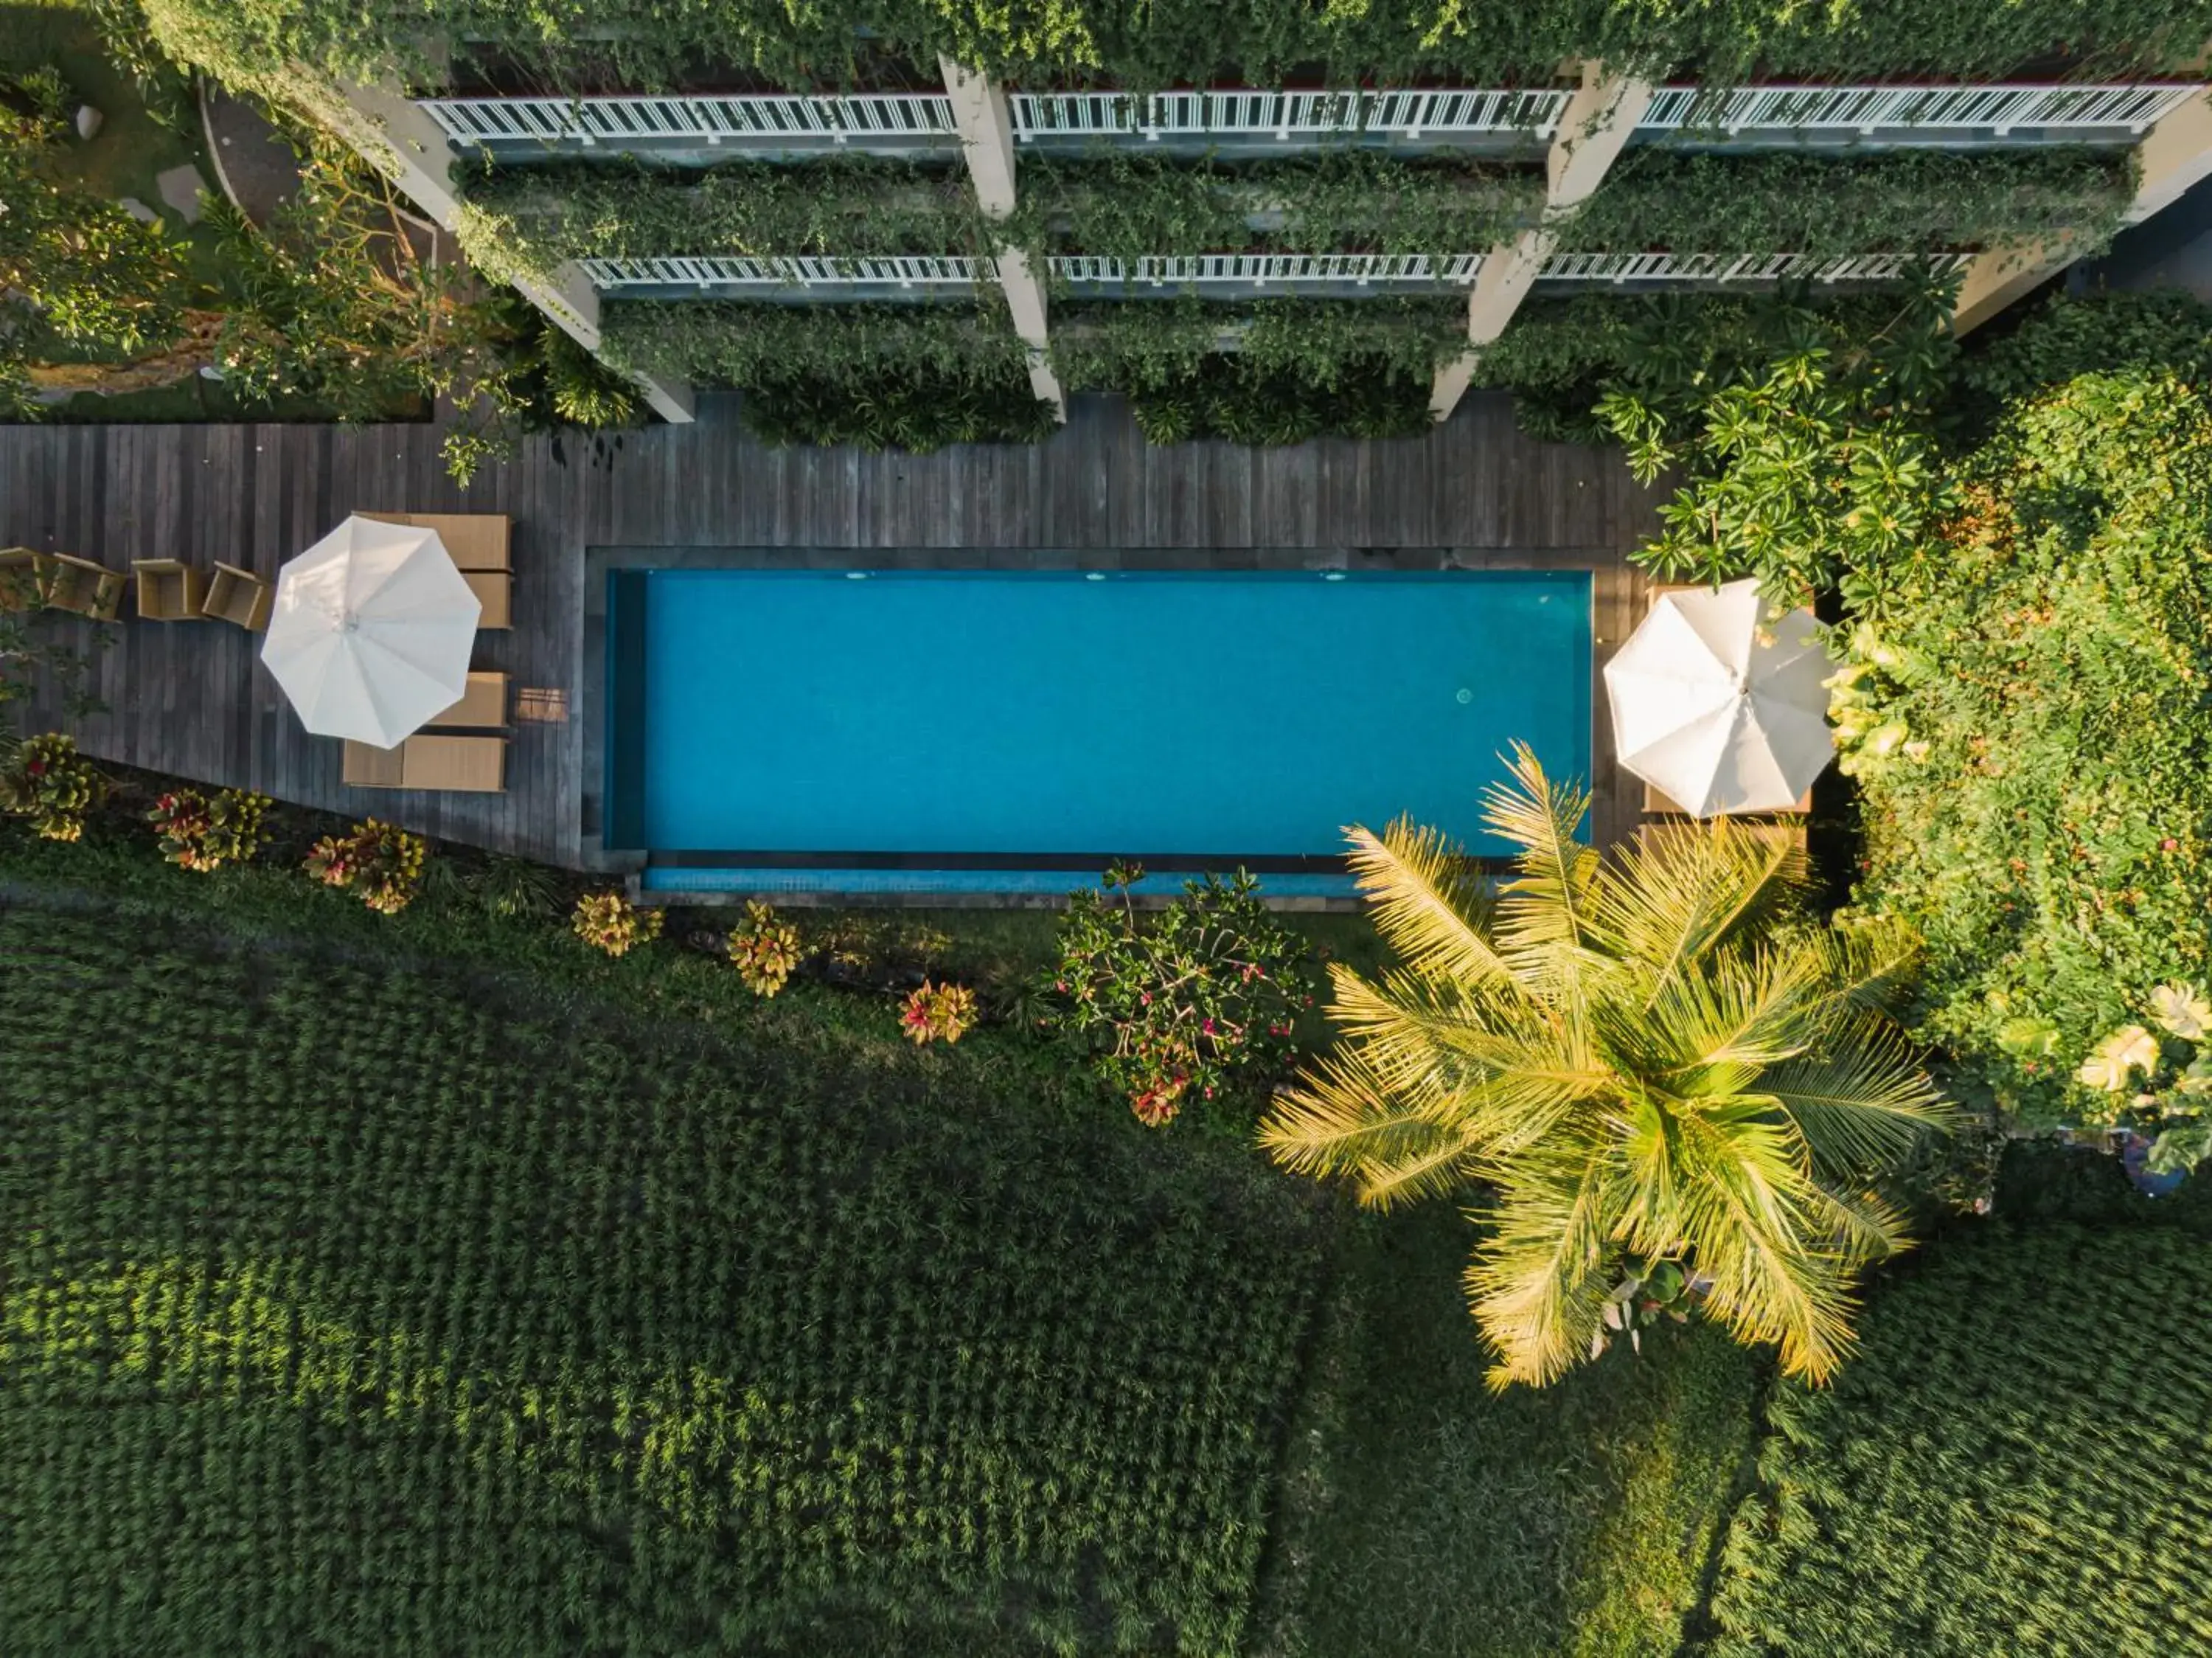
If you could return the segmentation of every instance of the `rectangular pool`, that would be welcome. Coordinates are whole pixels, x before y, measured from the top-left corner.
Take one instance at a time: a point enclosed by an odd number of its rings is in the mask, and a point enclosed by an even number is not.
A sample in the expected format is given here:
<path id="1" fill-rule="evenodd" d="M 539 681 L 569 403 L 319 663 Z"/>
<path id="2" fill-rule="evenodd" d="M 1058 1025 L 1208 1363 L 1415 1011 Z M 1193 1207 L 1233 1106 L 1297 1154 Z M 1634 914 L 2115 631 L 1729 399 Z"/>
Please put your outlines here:
<path id="1" fill-rule="evenodd" d="M 1168 870 L 1248 864 L 1272 891 L 1341 891 L 1342 826 L 1410 814 L 1488 853 L 1479 802 L 1510 741 L 1528 741 L 1557 776 L 1588 777 L 1591 750 L 1591 606 L 1587 573 L 1212 573 L 800 572 L 616 570 L 609 578 L 607 845 L 652 853 L 647 886 L 887 890 L 1062 889 L 1114 856 Z"/>

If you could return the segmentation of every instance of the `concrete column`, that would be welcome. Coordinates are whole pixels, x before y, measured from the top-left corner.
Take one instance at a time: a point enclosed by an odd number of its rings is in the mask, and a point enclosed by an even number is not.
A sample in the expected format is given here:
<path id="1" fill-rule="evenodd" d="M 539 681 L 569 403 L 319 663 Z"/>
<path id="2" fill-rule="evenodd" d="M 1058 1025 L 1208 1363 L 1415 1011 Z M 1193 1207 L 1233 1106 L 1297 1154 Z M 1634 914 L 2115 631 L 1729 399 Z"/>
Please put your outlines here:
<path id="1" fill-rule="evenodd" d="M 1596 190 L 1649 106 L 1656 90 L 1651 82 L 1606 72 L 1594 59 L 1581 64 L 1582 84 L 1563 110 L 1547 161 L 1547 196 L 1540 225 L 1488 251 L 1468 302 L 1469 350 L 1438 370 L 1432 385 L 1431 413 L 1438 422 L 1448 418 L 1470 384 L 1480 349 L 1498 338 L 1530 290 L 1556 240 L 1547 227 L 1566 215 Z"/>
<path id="2" fill-rule="evenodd" d="M 450 235 L 460 222 L 462 204 L 451 180 L 458 157 L 440 127 L 410 99 L 377 88 L 341 84 L 324 112 L 327 124 Z M 600 344 L 599 296 L 578 267 L 571 262 L 557 269 L 550 281 L 514 271 L 489 272 L 508 280 L 550 320 L 597 357 Z M 651 407 L 665 419 L 682 424 L 695 419 L 693 394 L 689 384 L 630 373 Z"/>
<path id="3" fill-rule="evenodd" d="M 2201 91 L 2154 123 L 2136 149 L 2140 184 L 2124 220 L 2130 224 L 2140 222 L 2173 202 L 2195 184 L 2212 174 L 2212 91 Z M 1966 270 L 1953 313 L 1953 332 L 1962 336 L 1990 320 L 2079 257 L 2081 249 L 2074 238 L 2061 236 L 2027 247 L 1978 254 Z"/>
<path id="4" fill-rule="evenodd" d="M 962 140 L 963 155 L 980 209 L 987 219 L 1001 222 L 1011 216 L 1016 206 L 1016 159 L 1010 111 L 1004 90 L 998 83 L 940 56 L 940 70 Z M 1043 283 L 1021 248 L 1001 245 L 995 249 L 998 277 L 1016 332 L 1028 346 L 1027 371 L 1034 395 L 1051 404 L 1062 424 L 1066 418 L 1065 394 L 1049 363 L 1047 295 Z"/>

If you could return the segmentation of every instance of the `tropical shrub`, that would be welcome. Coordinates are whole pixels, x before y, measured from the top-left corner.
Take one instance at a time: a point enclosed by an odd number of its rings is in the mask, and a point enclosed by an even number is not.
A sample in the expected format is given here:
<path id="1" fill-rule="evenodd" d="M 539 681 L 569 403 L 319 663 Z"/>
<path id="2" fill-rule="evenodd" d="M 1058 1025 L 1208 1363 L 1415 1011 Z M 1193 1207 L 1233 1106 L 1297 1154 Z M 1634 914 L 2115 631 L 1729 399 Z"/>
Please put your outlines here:
<path id="1" fill-rule="evenodd" d="M 1449 297 L 1384 296 L 1363 300 L 1304 298 L 1221 302 L 1188 295 L 1138 302 L 1073 302 L 1055 308 L 1050 351 L 1054 368 L 1068 387 L 1142 393 L 1224 371 L 1276 384 L 1294 383 L 1313 393 L 1362 376 L 1384 375 L 1426 386 L 1437 367 L 1466 351 L 1466 302 Z M 1223 370 L 1219 354 L 1234 348 L 1234 370 Z"/>
<path id="2" fill-rule="evenodd" d="M 2104 1120 L 2122 1120 L 2152 1137 L 2144 1165 L 2154 1174 L 2185 1173 L 2212 1154 L 2212 1121 L 2206 1117 L 2212 1097 L 2212 1001 L 2200 987 L 2165 984 L 2154 991 L 2145 1013 L 2164 1037 L 2138 1023 L 2122 1027 L 2098 1041 L 2077 1074 L 2081 1083 L 2106 1096 Z"/>
<path id="3" fill-rule="evenodd" d="M 406 907 L 420 889 L 429 850 L 424 838 L 371 818 L 358 824 L 350 834 L 326 836 L 317 841 L 305 861 L 306 871 L 328 887 L 353 892 L 368 908 L 380 914 L 394 914 Z"/>
<path id="4" fill-rule="evenodd" d="M 953 1045 L 976 1022 L 976 1003 L 974 991 L 968 987 L 948 984 L 935 984 L 927 979 L 908 997 L 902 1009 L 901 1023 L 903 1033 L 919 1047 L 938 1039 Z"/>
<path id="5" fill-rule="evenodd" d="M 2212 1596 L 2196 1563 L 2197 1515 L 2208 1499 L 2201 1425 L 2212 1412 L 2212 1351 L 2203 1320 L 2181 1317 L 2144 1330 L 2144 1308 L 2189 1304 L 2212 1289 L 2212 1243 L 2177 1227 L 2018 1227 L 1984 1222 L 1956 1229 L 1874 1296 L 1862 1321 L 1863 1352 L 1832 1389 L 1816 1394 L 1786 1386 L 1772 1399 L 1758 1466 L 1765 1489 L 1746 1500 L 1730 1527 L 1710 1608 L 1720 1633 L 1707 1649 L 1718 1658 L 1792 1658 L 1808 1654 L 1899 1654 L 1950 1658 L 2027 1651 L 2154 1658 L 2212 1646 Z"/>
<path id="6" fill-rule="evenodd" d="M 660 936 L 664 917 L 659 909 L 641 909 L 616 891 L 580 896 L 572 918 L 571 931 L 585 943 L 615 958 Z"/>
<path id="7" fill-rule="evenodd" d="M 1729 820 L 1650 827 L 1610 864 L 1577 839 L 1590 797 L 1551 782 L 1526 748 L 1485 803 L 1487 830 L 1518 850 L 1495 905 L 1446 842 L 1402 820 L 1379 837 L 1354 829 L 1350 857 L 1377 928 L 1402 965 L 1377 981 L 1333 963 L 1333 1015 L 1342 1045 L 1283 1094 L 1262 1125 L 1261 1142 L 1279 1162 L 1300 1173 L 1352 1176 L 1363 1203 L 1378 1207 L 1486 1186 L 1485 1225 L 1466 1279 L 1474 1319 L 1496 1353 L 1492 1385 L 1548 1384 L 1596 1355 L 1643 1301 L 1697 1308 L 1745 1342 L 1777 1343 L 1786 1374 L 1825 1381 L 1850 1353 L 1856 1274 L 1905 1246 L 1900 1218 L 1869 1190 L 1869 1178 L 1902 1158 L 1948 1112 L 1885 1006 L 1912 965 L 1911 941 L 1893 924 L 1837 930 L 1803 916 L 1796 903 L 1802 855 L 1787 841 Z"/>
<path id="8" fill-rule="evenodd" d="M 1296 941 L 1258 899 L 1258 882 L 1242 870 L 1227 881 L 1212 875 L 1186 882 L 1182 893 L 1157 915 L 1141 915 L 1133 895 L 1142 869 L 1118 866 L 1105 872 L 1101 887 L 1073 893 L 1059 928 L 1059 963 L 1038 981 L 1041 1024 L 1087 1057 L 1101 1074 L 1128 1097 L 1133 1113 L 1149 1126 L 1163 1126 L 1193 1097 L 1209 1100 L 1237 1083 L 1266 1079 L 1290 1057 L 1296 1020 L 1310 1001 Z"/>
<path id="9" fill-rule="evenodd" d="M 745 986 L 761 998 L 772 998 L 782 989 L 804 957 L 797 926 L 780 919 L 771 906 L 757 900 L 747 903 L 744 920 L 729 934 L 726 948 Z"/>
<path id="10" fill-rule="evenodd" d="M 492 852 L 481 868 L 466 876 L 466 887 L 487 913 L 506 919 L 547 917 L 556 911 L 561 894 L 561 881 L 549 868 L 526 857 Z"/>
<path id="11" fill-rule="evenodd" d="M 1000 387 L 1026 382 L 1027 347 L 1014 332 L 994 289 L 973 304 L 862 304 L 807 307 L 738 302 L 613 300 L 603 308 L 602 350 L 608 361 L 629 370 L 738 389 L 793 383 L 856 393 L 876 390 L 907 378 L 939 386 L 952 381 Z"/>
<path id="12" fill-rule="evenodd" d="M 106 778 L 78 753 L 74 738 L 57 733 L 30 737 L 15 746 L 4 770 L 0 770 L 0 809 L 29 819 L 37 835 L 53 841 L 75 842 L 82 837 L 85 816 L 103 803 L 107 793 Z"/>
<path id="13" fill-rule="evenodd" d="M 2037 1123 L 2067 1119 L 2104 1103 L 2074 1080 L 2093 1043 L 2135 1017 L 2162 983 L 2203 984 L 2212 969 L 2212 731 L 2203 715 L 2212 652 L 2212 414 L 2197 388 L 2151 375 L 2088 375 L 2021 408 L 1959 471 L 1959 506 L 1936 527 L 1927 556 L 1902 566 L 1886 616 L 1854 630 L 1837 691 L 1838 741 L 1863 795 L 1866 866 L 1857 900 L 1869 912 L 1902 918 L 1924 936 L 1929 960 L 1914 1014 L 1921 1033 L 1959 1061 L 1958 1087 Z"/>
<path id="14" fill-rule="evenodd" d="M 269 796 L 251 791 L 224 788 L 210 796 L 196 789 L 180 789 L 162 794 L 146 816 L 156 829 L 163 857 L 182 869 L 205 873 L 232 864 L 249 863 L 267 847 L 270 838 L 264 821 L 272 802 Z"/>
<path id="15" fill-rule="evenodd" d="M 2181 289 L 2095 292 L 2076 296 L 2059 290 L 2031 308 L 2008 314 L 1972 336 L 1957 364 L 1956 383 L 1946 402 L 1954 439 L 1969 447 L 1985 442 L 2007 407 L 2086 374 L 2130 372 L 2166 373 L 2196 387 L 2212 386 L 2212 305 Z"/>
<path id="16" fill-rule="evenodd" d="M 387 967 L 282 931 L 228 934 L 193 909 L 39 907 L 15 894 L 0 913 L 0 1203 L 9 1220 L 0 1246 L 0 1489 L 40 1522 L 0 1552 L 9 1653 L 517 1658 L 697 1650 L 844 1654 L 1109 1653 L 1134 1639 L 1195 1655 L 1240 1650 L 1328 1234 L 1309 1207 L 1231 1146 L 1194 1144 L 1167 1159 L 1110 1125 L 1039 1111 L 1034 1075 L 971 1062 L 968 1044 L 921 1065 L 887 1027 L 834 1032 L 804 1015 L 677 1027 L 664 1005 L 625 1016 L 556 976 L 487 974 L 397 951 Z M 100 1574 L 122 1535 L 161 1595 L 142 1598 Z"/>
<path id="17" fill-rule="evenodd" d="M 1854 342 L 1838 338 L 1820 314 L 1786 304 L 1770 313 L 1773 355 L 1723 376 L 1680 373 L 1680 362 L 1644 370 L 1641 383 L 1617 383 L 1600 396 L 1595 414 L 1625 446 L 1631 471 L 1646 485 L 1673 470 L 1688 476 L 1660 510 L 1662 533 L 1635 552 L 1634 560 L 1664 580 L 1714 584 L 1754 576 L 1773 600 L 1795 606 L 1815 590 L 1835 588 L 1861 613 L 1884 606 L 1893 565 L 1910 561 L 1942 497 L 1931 411 L 1948 359 L 1944 284 L 1932 282 L 1914 290 L 1885 332 Z"/>

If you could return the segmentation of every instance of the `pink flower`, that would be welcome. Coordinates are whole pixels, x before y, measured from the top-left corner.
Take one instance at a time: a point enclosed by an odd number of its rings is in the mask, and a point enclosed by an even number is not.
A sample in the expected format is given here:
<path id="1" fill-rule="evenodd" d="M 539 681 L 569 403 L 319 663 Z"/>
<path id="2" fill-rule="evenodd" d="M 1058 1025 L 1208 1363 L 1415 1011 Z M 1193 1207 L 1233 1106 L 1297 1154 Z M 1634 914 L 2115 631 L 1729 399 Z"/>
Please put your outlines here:
<path id="1" fill-rule="evenodd" d="M 1217 1028 L 1216 1021 L 1212 1017 L 1207 1017 L 1202 1021 L 1201 1027 L 1202 1033 L 1210 1036 L 1215 1033 Z"/>

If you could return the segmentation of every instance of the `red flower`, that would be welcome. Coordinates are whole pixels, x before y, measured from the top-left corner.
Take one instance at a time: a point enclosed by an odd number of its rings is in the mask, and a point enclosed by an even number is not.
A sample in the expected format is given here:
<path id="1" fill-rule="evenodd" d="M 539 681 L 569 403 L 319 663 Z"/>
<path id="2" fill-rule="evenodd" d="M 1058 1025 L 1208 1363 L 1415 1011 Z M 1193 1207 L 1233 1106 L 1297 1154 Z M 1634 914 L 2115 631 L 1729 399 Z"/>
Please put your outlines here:
<path id="1" fill-rule="evenodd" d="M 1201 1026 L 1202 1033 L 1210 1036 L 1215 1034 L 1217 1027 L 1215 1019 L 1209 1016 L 1203 1021 Z"/>

